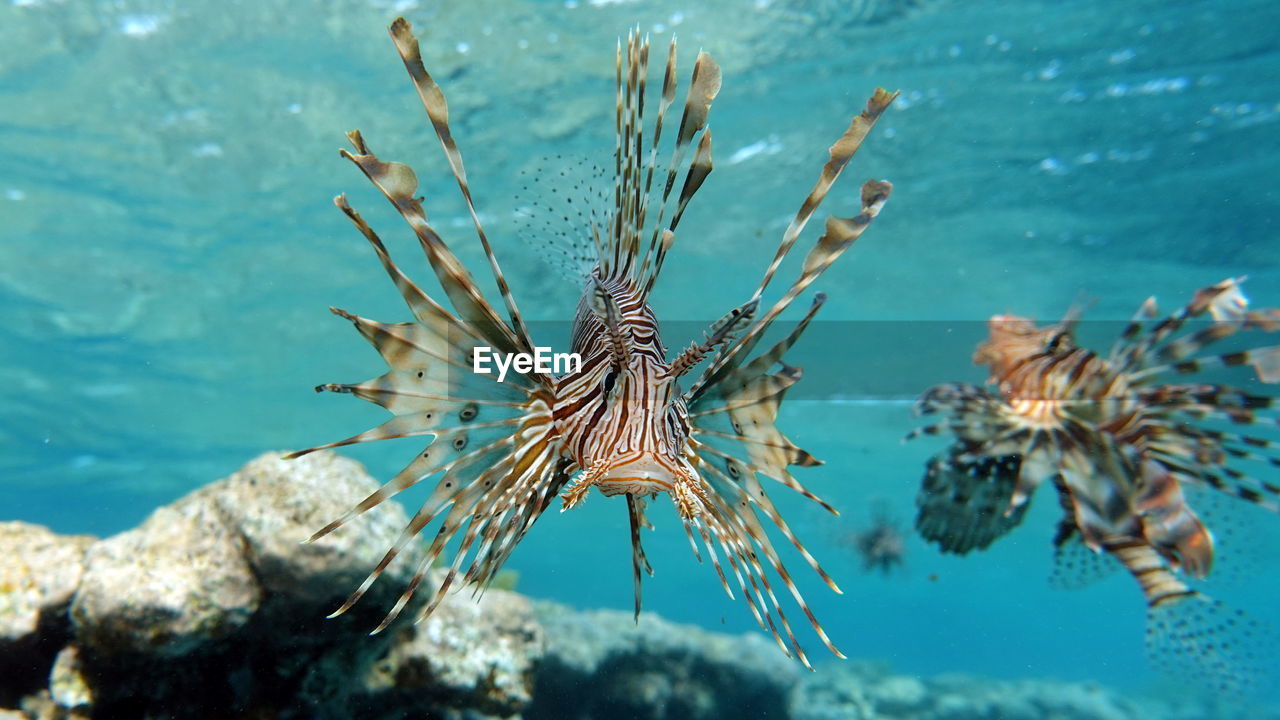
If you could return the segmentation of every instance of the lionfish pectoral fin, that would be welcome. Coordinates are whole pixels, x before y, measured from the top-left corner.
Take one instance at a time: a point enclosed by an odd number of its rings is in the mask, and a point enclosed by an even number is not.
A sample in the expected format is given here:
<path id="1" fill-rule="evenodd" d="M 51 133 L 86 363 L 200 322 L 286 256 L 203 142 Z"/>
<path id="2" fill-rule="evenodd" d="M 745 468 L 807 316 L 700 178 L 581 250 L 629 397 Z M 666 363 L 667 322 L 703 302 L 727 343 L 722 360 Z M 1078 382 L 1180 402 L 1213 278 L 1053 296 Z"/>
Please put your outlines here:
<path id="1" fill-rule="evenodd" d="M 1270 384 L 1280 383 L 1280 346 L 1272 346 L 1264 348 L 1258 348 L 1248 352 L 1249 357 L 1248 361 L 1255 371 L 1260 381 Z"/>
<path id="2" fill-rule="evenodd" d="M 1155 296 L 1150 296 L 1142 303 L 1111 347 L 1108 354 L 1108 364 L 1119 364 L 1133 346 L 1134 342 L 1141 334 L 1146 322 L 1156 317 L 1158 313 L 1158 306 Z"/>
<path id="3" fill-rule="evenodd" d="M 521 323 L 513 330 L 489 303 L 465 266 L 449 248 L 427 219 L 419 197 L 415 197 L 419 183 L 411 168 L 401 163 L 381 161 L 356 133 L 353 138 L 354 153 L 342 149 L 341 155 L 355 164 L 401 215 L 413 231 L 443 289 L 460 316 L 473 326 L 471 331 L 482 334 L 490 345 L 505 352 L 531 352 L 532 344 Z M 367 225 L 346 203 L 341 195 L 335 202 L 379 251 L 380 258 L 386 251 Z"/>
<path id="4" fill-rule="evenodd" d="M 771 586 L 762 558 L 783 583 L 829 651 L 844 658 L 814 615 L 777 553 L 754 509 L 758 507 L 774 522 L 824 580 L 834 588 L 834 583 L 799 542 L 777 513 L 751 471 L 740 461 L 731 459 L 726 462 L 727 473 L 699 454 L 696 466 L 709 488 L 702 496 L 706 503 L 698 526 L 705 524 L 704 545 L 716 560 L 710 538 L 715 538 L 725 552 L 730 565 L 736 574 L 745 599 L 763 625 L 768 625 L 779 645 L 787 652 L 793 651 L 805 666 L 812 669 Z M 784 642 L 774 623 L 774 615 L 788 639 Z M 727 586 L 727 581 L 721 573 L 721 581 Z M 754 599 L 747 587 L 756 594 Z"/>
<path id="5" fill-rule="evenodd" d="M 861 213 L 851 218 L 828 217 L 825 231 L 804 259 L 801 273 L 782 297 L 739 338 L 726 346 L 700 378 L 691 391 L 691 396 L 696 396 L 704 386 L 715 382 L 725 373 L 731 371 L 744 362 L 756 344 L 778 316 L 811 284 L 827 270 L 861 235 L 879 213 L 893 188 L 889 182 L 872 180 L 864 184 L 861 196 L 863 205 Z M 809 311 L 786 341 L 775 346 L 773 360 L 758 358 L 752 362 L 776 362 L 798 337 L 813 316 L 825 301 L 825 293 L 817 293 Z M 807 202 L 819 203 L 829 188 L 829 183 L 820 190 L 816 187 Z M 772 266 L 752 299 L 759 298 L 774 268 Z M 774 263 L 779 263 L 785 253 L 780 249 Z M 783 240 L 788 250 L 795 239 Z M 824 170 L 824 179 L 831 163 Z"/>
<path id="6" fill-rule="evenodd" d="M 1280 309 L 1249 310 L 1248 300 L 1239 289 L 1240 279 L 1229 278 L 1217 284 L 1198 290 L 1188 304 L 1152 326 L 1144 337 L 1138 337 L 1140 322 L 1136 317 L 1112 349 L 1112 355 L 1122 366 L 1135 371 L 1131 379 L 1139 379 L 1170 370 L 1187 373 L 1224 365 L 1252 364 L 1263 382 L 1280 382 L 1280 356 L 1270 348 L 1230 353 L 1217 357 L 1187 360 L 1181 360 L 1212 343 L 1246 329 L 1273 332 L 1280 329 Z M 1200 317 L 1207 313 L 1213 318 L 1214 324 L 1187 337 L 1170 341 L 1189 319 Z"/>
<path id="7" fill-rule="evenodd" d="M 779 300 L 746 330 L 741 337 L 726 346 L 690 390 L 690 397 L 696 397 L 704 386 L 715 382 L 717 378 L 745 361 L 746 357 L 780 314 L 847 249 L 855 242 L 879 213 L 893 188 L 889 182 L 872 180 L 864 184 L 861 193 L 862 211 L 853 218 L 828 218 L 826 231 L 805 259 L 801 274 Z M 829 160 L 822 168 L 818 179 L 783 235 L 774 257 L 752 297 L 759 300 L 782 262 L 792 249 L 801 233 L 880 116 L 898 95 L 879 88 L 869 100 L 863 112 L 852 120 L 845 132 L 829 149 Z"/>
<path id="8" fill-rule="evenodd" d="M 1020 524 L 1030 504 L 1019 505 L 1011 515 L 1004 514 L 1020 468 L 1021 458 L 1015 455 L 968 459 L 968 449 L 960 443 L 929 460 L 916 501 L 918 511 L 915 526 L 924 539 L 937 545 L 943 552 L 963 555 L 975 550 L 982 550 Z"/>
<path id="9" fill-rule="evenodd" d="M 782 581 L 822 641 L 834 655 L 842 657 L 804 600 L 773 546 L 756 510 L 764 513 L 830 587 L 839 593 L 839 588 L 805 548 L 775 508 L 756 474 L 765 474 L 824 506 L 831 508 L 797 482 L 785 468 L 794 464 L 813 464 L 813 457 L 790 442 L 776 427 L 777 413 L 786 391 L 800 379 L 801 372 L 781 359 L 803 332 L 822 303 L 820 296 L 794 330 L 770 349 L 747 362 L 759 333 L 743 347 L 741 338 L 728 345 L 742 350 L 735 362 L 712 364 L 689 395 L 690 443 L 697 471 L 707 487 L 701 498 L 707 505 L 694 521 L 726 591 L 733 593 L 714 549 L 719 546 L 752 613 L 786 653 L 793 654 L 807 667 L 812 668 L 772 588 L 766 566 Z M 736 320 L 731 315 L 723 325 L 730 328 Z"/>
<path id="10" fill-rule="evenodd" d="M 583 502 L 592 486 L 608 471 L 608 463 L 604 461 L 596 461 L 580 473 L 578 477 L 573 480 L 570 485 L 561 495 L 563 502 L 561 512 L 574 508 Z"/>
<path id="11" fill-rule="evenodd" d="M 854 118 L 844 133 L 829 149 L 829 159 L 820 172 L 820 176 L 786 230 L 770 265 L 767 269 L 754 296 L 760 297 L 784 259 L 788 255 L 803 229 L 826 197 L 831 187 L 857 151 L 877 120 L 896 98 L 899 93 L 886 91 L 882 88 L 877 88 L 862 113 Z"/>

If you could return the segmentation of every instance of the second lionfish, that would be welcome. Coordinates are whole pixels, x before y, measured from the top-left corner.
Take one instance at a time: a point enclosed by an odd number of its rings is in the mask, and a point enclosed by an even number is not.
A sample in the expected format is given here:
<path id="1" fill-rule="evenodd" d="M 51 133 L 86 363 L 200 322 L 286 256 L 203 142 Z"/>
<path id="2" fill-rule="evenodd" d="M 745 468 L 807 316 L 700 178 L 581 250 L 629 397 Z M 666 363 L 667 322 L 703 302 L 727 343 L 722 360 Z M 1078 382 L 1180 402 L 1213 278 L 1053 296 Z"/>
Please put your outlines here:
<path id="1" fill-rule="evenodd" d="M 1204 578 L 1214 561 L 1214 538 L 1186 494 L 1199 486 L 1280 512 L 1280 484 L 1250 475 L 1248 466 L 1265 473 L 1280 467 L 1280 443 L 1264 435 L 1273 431 L 1280 400 L 1227 385 L 1180 381 L 1181 377 L 1218 369 L 1250 369 L 1264 383 L 1280 382 L 1280 346 L 1261 347 L 1205 356 L 1205 348 L 1248 331 L 1280 330 L 1280 310 L 1251 310 L 1237 280 L 1230 279 L 1198 291 L 1186 306 L 1158 321 L 1155 300 L 1148 298 L 1105 357 L 1075 343 L 1076 311 L 1057 323 L 1040 327 L 1028 319 L 1000 314 L 989 321 L 989 338 L 978 346 L 973 361 L 989 368 L 993 390 L 961 383 L 932 387 L 917 402 L 922 413 L 946 412 L 946 421 L 915 431 L 912 435 L 948 433 L 954 442 L 929 462 L 919 497 L 918 531 L 945 551 L 960 554 L 984 548 L 1022 522 L 1033 491 L 1044 482 L 1054 485 L 1064 512 L 1055 537 L 1059 583 L 1068 587 L 1099 573 L 1099 559 L 1112 558 L 1138 581 L 1148 604 L 1147 646 L 1158 669 L 1187 671 L 1222 689 L 1239 688 L 1264 666 L 1257 656 L 1262 628 L 1243 614 L 1192 590 L 1179 574 Z M 1238 426 L 1256 424 L 1258 433 L 1241 432 Z M 1208 323 L 1192 328 L 1188 322 L 1207 317 Z"/>
<path id="2" fill-rule="evenodd" d="M 402 550 L 435 520 L 440 523 L 418 572 L 380 627 L 385 627 L 407 606 L 432 564 L 443 557 L 449 567 L 435 595 L 419 612 L 425 618 L 456 583 L 487 587 L 530 527 L 560 494 L 566 510 L 581 503 L 592 488 L 625 499 L 630 520 L 636 613 L 639 609 L 641 575 L 652 570 L 640 543 L 649 499 L 669 494 L 696 555 L 705 551 L 730 597 L 739 591 L 757 620 L 786 652 L 809 664 L 778 601 L 768 570 L 779 577 L 830 651 L 839 654 L 803 599 L 770 540 L 760 515 L 772 523 L 832 589 L 839 590 L 780 516 L 762 484 L 766 476 L 832 510 L 797 481 L 786 468 L 819 464 L 774 427 L 781 401 L 802 373 L 782 360 L 824 301 L 820 294 L 793 330 L 762 351 L 756 350 L 775 321 L 867 228 L 890 194 L 890 183 L 870 180 L 862 186 L 860 212 L 850 218 L 828 217 L 823 233 L 805 257 L 799 275 L 772 305 L 763 304 L 764 292 L 833 184 L 895 94 L 878 89 L 831 150 L 817 181 L 789 225 L 755 293 L 712 325 L 701 340 L 669 358 L 648 300 L 688 203 L 713 168 L 708 110 L 721 85 L 720 69 L 708 54 L 698 54 L 666 171 L 655 163 L 666 115 L 676 96 L 676 44 L 670 44 L 652 131 L 645 128 L 649 43 L 633 34 L 618 52 L 615 167 L 611 210 L 591 228 L 592 265 L 585 274 L 572 334 L 572 351 L 581 357 L 581 368 L 561 376 L 513 371 L 503 383 L 471 370 L 478 347 L 507 357 L 533 353 L 535 347 L 474 207 L 443 93 L 425 68 L 409 23 L 400 18 L 389 28 L 466 203 L 507 312 L 504 319 L 425 216 L 411 167 L 378 159 L 358 131 L 349 134 L 354 151 L 343 151 L 409 222 L 453 310 L 446 308 L 400 270 L 377 235 L 340 195 L 335 202 L 367 239 L 416 320 L 388 325 L 338 310 L 380 353 L 391 370 L 367 383 L 323 385 L 316 389 L 351 394 L 383 406 L 396 416 L 380 426 L 323 448 L 395 438 L 431 438 L 408 465 L 376 492 L 310 538 L 315 541 L 410 486 L 435 477 L 435 486 L 397 543 L 340 609 L 349 609 Z"/>

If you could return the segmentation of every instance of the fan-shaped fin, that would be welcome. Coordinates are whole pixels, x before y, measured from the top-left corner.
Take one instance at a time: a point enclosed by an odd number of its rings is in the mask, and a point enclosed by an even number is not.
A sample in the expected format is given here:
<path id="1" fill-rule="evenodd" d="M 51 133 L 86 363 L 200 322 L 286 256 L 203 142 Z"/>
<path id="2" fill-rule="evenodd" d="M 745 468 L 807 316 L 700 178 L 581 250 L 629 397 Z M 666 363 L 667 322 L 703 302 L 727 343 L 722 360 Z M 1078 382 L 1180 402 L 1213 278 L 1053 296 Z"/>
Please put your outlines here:
<path id="1" fill-rule="evenodd" d="M 1107 577 L 1120 567 L 1109 554 L 1090 548 L 1080 540 L 1077 533 L 1054 545 L 1053 564 L 1049 580 L 1051 586 L 1059 589 L 1072 590 L 1085 588 Z M 1074 530 L 1074 525 L 1069 526 Z"/>
<path id="2" fill-rule="evenodd" d="M 1148 608 L 1146 635 L 1147 658 L 1153 666 L 1172 674 L 1219 697 L 1247 697 L 1265 692 L 1275 681 L 1278 656 L 1275 632 L 1243 611 L 1195 592 Z"/>
<path id="3" fill-rule="evenodd" d="M 982 550 L 1020 524 L 1030 503 L 1024 503 L 1006 513 L 1021 466 L 1020 458 L 1016 455 L 962 460 L 965 453 L 963 446 L 957 445 L 929 461 L 916 502 L 919 510 L 915 525 L 923 538 L 938 545 L 943 552 L 963 555 L 975 550 Z"/>

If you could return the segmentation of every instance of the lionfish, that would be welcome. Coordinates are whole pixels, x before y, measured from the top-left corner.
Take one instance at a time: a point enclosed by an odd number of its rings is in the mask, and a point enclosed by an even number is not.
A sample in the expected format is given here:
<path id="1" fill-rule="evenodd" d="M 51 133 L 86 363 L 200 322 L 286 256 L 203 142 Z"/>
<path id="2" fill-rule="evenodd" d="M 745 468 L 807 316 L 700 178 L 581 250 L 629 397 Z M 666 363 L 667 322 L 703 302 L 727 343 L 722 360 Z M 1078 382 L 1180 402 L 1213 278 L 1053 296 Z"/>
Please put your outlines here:
<path id="1" fill-rule="evenodd" d="M 1056 488 L 1064 515 L 1053 538 L 1059 563 L 1075 563 L 1092 572 L 1084 556 L 1115 558 L 1138 582 L 1148 605 L 1147 643 L 1155 664 L 1187 666 L 1226 689 L 1248 682 L 1253 641 L 1246 636 L 1263 631 L 1256 622 L 1189 587 L 1179 573 L 1203 579 L 1214 560 L 1214 539 L 1183 491 L 1203 486 L 1279 512 L 1280 485 L 1248 475 L 1238 464 L 1280 467 L 1280 443 L 1227 428 L 1264 421 L 1274 426 L 1278 400 L 1226 385 L 1176 382 L 1177 377 L 1208 370 L 1250 366 L 1263 383 L 1280 382 L 1280 345 L 1205 356 L 1204 348 L 1248 330 L 1270 332 L 1280 328 L 1280 310 L 1251 310 L 1236 278 L 1199 290 L 1185 307 L 1158 321 L 1154 297 L 1144 303 L 1105 357 L 1076 344 L 1073 333 L 1080 313 L 1074 309 L 1059 323 L 1038 328 L 1031 319 L 1000 314 L 989 321 L 989 338 L 978 346 L 973 362 L 989 367 L 992 390 L 963 383 L 931 387 L 916 403 L 920 413 L 946 412 L 946 421 L 915 430 L 907 438 L 949 432 L 954 442 L 929 462 L 918 501 L 917 530 L 944 551 L 961 554 L 986 547 L 1021 522 L 1033 491 L 1046 480 Z M 1209 322 L 1193 330 L 1187 322 L 1207 315 Z"/>
<path id="2" fill-rule="evenodd" d="M 389 29 L 457 182 L 507 313 L 504 320 L 426 217 L 411 167 L 377 158 L 358 130 L 348 134 L 354 151 L 341 150 L 389 200 L 415 234 L 453 310 L 433 298 L 395 265 L 381 239 L 341 195 L 334 202 L 367 239 L 416 320 L 388 325 L 333 308 L 375 346 L 391 370 L 362 384 L 323 384 L 315 390 L 348 393 L 383 406 L 395 415 L 382 425 L 340 441 L 296 453 L 394 438 L 430 437 L 414 459 L 383 486 L 309 539 L 315 541 L 401 491 L 434 476 L 436 484 L 394 546 L 334 616 L 350 608 L 403 549 L 438 518 L 441 522 L 413 579 L 374 633 L 386 627 L 408 604 L 432 565 L 443 557 L 449 568 L 418 619 L 428 616 L 454 584 L 487 587 L 525 534 L 559 494 L 565 510 L 581 504 L 594 486 L 605 496 L 624 495 L 630 522 L 636 616 L 640 611 L 642 573 L 653 573 L 640 541 L 649 499 L 668 493 L 699 561 L 699 541 L 731 599 L 735 585 L 759 623 L 786 653 L 809 665 L 776 596 L 765 566 L 774 570 L 830 651 L 842 657 L 810 610 L 776 551 L 758 515 L 767 517 L 833 591 L 841 591 L 790 529 L 768 496 L 760 476 L 770 477 L 834 513 L 834 509 L 800 484 L 786 468 L 821 464 L 774 427 L 780 404 L 802 373 L 782 360 L 825 300 L 820 293 L 792 331 L 760 353 L 755 348 L 785 309 L 860 237 L 891 193 L 890 182 L 868 180 L 861 189 L 861 211 L 852 218 L 831 217 L 785 293 L 762 313 L 761 296 L 829 190 L 896 93 L 878 89 L 829 151 L 830 157 L 788 228 L 754 295 L 710 326 L 703 339 L 669 359 L 648 300 L 687 205 L 713 168 L 708 111 L 721 86 L 721 72 L 710 54 L 697 55 L 665 178 L 655 162 L 666 115 L 676 96 L 676 43 L 670 43 L 652 134 L 644 129 L 649 43 L 633 31 L 617 53 L 613 206 L 590 230 L 595 265 L 586 273 L 570 339 L 581 366 L 561 376 L 515 370 L 503 382 L 471 370 L 478 348 L 510 358 L 536 349 L 473 204 L 463 160 L 450 126 L 445 94 L 425 68 L 410 24 L 401 17 Z M 680 381 L 688 374 L 695 378 L 685 390 Z M 677 175 L 689 160 L 677 193 Z"/>

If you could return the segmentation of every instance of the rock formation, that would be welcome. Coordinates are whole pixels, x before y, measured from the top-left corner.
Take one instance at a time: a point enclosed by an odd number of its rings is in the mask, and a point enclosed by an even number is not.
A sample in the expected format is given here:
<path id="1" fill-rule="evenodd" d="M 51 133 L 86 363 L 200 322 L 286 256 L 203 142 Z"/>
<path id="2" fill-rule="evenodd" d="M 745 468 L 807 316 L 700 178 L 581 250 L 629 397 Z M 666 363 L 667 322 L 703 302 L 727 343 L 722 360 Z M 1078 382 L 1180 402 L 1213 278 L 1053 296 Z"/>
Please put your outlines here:
<path id="1" fill-rule="evenodd" d="M 384 634 L 368 636 L 417 569 L 422 552 L 412 545 L 351 611 L 331 621 L 324 618 L 361 582 L 408 521 L 398 504 L 383 504 L 350 528 L 310 545 L 298 543 L 378 487 L 359 465 L 331 453 L 318 453 L 293 461 L 266 454 L 232 475 L 157 510 L 138 527 L 110 538 L 67 537 L 21 522 L 0 523 L 0 720 L 129 720 L 135 718 L 283 720 L 424 718 L 557 720 L 762 718 L 804 720 L 949 720 L 1069 718 L 1073 720 L 1195 720 L 1233 717 L 1221 708 L 1132 700 L 1095 686 L 1037 681 L 1000 682 L 970 677 L 914 678 L 864 663 L 829 663 L 811 675 L 784 657 L 764 635 L 730 636 L 674 624 L 646 612 L 636 623 L 628 611 L 583 611 L 494 588 L 476 600 L 468 590 L 449 595 L 424 623 L 397 622 Z M 1255 708 L 1237 717 L 1280 719 Z M 420 598 L 403 613 L 409 618 L 426 598 Z"/>

